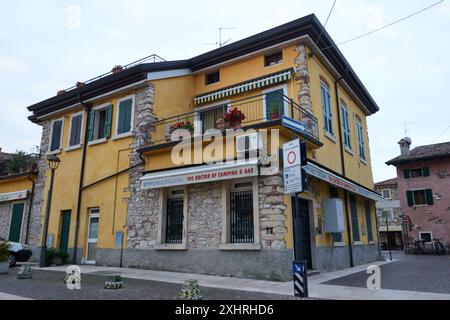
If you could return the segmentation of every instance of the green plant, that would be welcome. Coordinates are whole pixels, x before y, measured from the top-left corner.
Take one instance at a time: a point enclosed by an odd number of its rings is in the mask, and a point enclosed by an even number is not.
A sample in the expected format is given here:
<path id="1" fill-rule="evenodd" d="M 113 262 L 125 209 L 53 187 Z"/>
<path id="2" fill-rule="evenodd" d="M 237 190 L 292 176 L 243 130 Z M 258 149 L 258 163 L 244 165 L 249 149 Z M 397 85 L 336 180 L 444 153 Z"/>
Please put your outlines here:
<path id="1" fill-rule="evenodd" d="M 34 169 L 37 163 L 37 156 L 33 154 L 29 154 L 23 151 L 16 151 L 15 153 L 11 155 L 11 157 L 6 164 L 6 169 L 9 175 L 10 174 L 14 174 L 28 171 Z"/>
<path id="2" fill-rule="evenodd" d="M 9 253 L 8 250 L 9 244 L 6 242 L 0 242 L 0 262 L 3 262 L 8 261 L 9 257 Z"/>
<path id="3" fill-rule="evenodd" d="M 60 259 L 63 265 L 64 264 L 65 264 L 69 257 L 69 256 L 66 252 L 56 249 L 51 248 L 47 250 L 46 255 L 46 261 L 47 265 L 52 265 L 55 259 Z"/>
<path id="4" fill-rule="evenodd" d="M 194 127 L 192 123 L 189 121 L 183 121 L 174 124 L 170 127 L 170 131 L 171 133 L 176 130 L 179 129 L 184 129 L 189 131 L 192 132 L 194 131 Z"/>

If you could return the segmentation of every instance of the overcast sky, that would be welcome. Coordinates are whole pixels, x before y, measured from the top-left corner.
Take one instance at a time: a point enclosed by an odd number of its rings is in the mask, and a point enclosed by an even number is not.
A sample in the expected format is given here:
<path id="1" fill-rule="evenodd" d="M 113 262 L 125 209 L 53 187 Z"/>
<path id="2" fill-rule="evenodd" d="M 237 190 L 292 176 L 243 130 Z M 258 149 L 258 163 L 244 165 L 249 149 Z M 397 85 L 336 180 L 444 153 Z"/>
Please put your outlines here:
<path id="1" fill-rule="evenodd" d="M 13 152 L 18 149 L 29 151 L 40 143 L 41 128 L 27 120 L 29 113 L 25 107 L 55 95 L 57 91 L 110 70 L 116 64 L 125 64 L 156 52 L 166 60 L 185 59 L 216 48 L 206 44 L 218 41 L 218 27 L 236 27 L 236 29 L 224 31 L 223 38 L 235 41 L 314 12 L 323 24 L 334 0 L 281 0 L 275 1 L 195 0 L 185 1 L 177 0 L 155 1 L 133 0 L 121 1 L 97 1 L 3 0 L 0 15 L 0 146 L 4 151 Z M 399 154 L 398 141 L 404 134 L 405 122 L 414 146 L 450 141 L 450 106 L 448 98 L 448 77 L 450 69 L 450 3 L 446 1 L 436 7 L 377 33 L 341 46 L 342 51 L 380 107 L 380 111 L 368 120 L 373 171 L 376 182 L 395 176 L 395 169 L 383 163 Z M 398 0 L 394 1 L 338 0 L 327 26 L 328 31 L 337 43 L 378 28 L 431 4 L 437 0 Z M 77 7 L 81 8 L 79 24 L 71 18 Z"/>

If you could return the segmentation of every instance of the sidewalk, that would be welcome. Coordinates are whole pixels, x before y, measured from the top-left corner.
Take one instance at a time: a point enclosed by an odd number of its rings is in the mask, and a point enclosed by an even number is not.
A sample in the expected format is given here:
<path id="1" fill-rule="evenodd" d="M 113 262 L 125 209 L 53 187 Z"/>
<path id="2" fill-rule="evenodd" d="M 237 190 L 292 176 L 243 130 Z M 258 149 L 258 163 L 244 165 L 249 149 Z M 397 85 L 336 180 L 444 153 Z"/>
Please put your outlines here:
<path id="1" fill-rule="evenodd" d="M 28 298 L 15 295 L 13 295 L 5 293 L 0 292 L 0 300 L 33 300 Z"/>
<path id="2" fill-rule="evenodd" d="M 82 274 L 94 274 L 98 275 L 119 274 L 124 278 L 148 280 L 179 284 L 183 284 L 185 280 L 192 279 L 198 279 L 200 286 L 223 289 L 237 290 L 285 295 L 293 295 L 293 284 L 291 281 L 287 282 L 279 282 L 249 279 L 227 277 L 175 272 L 159 271 L 126 268 L 91 266 L 84 266 L 80 266 Z M 380 265 L 391 263 L 391 261 L 382 261 L 333 272 L 319 274 L 312 276 L 308 279 L 310 297 L 326 299 L 349 300 L 422 300 L 450 300 L 450 294 L 444 294 L 397 290 L 379 289 L 381 290 L 371 290 L 364 288 L 349 287 L 321 284 L 324 282 L 365 270 L 370 265 Z M 65 272 L 67 266 L 51 267 L 40 270 Z"/>

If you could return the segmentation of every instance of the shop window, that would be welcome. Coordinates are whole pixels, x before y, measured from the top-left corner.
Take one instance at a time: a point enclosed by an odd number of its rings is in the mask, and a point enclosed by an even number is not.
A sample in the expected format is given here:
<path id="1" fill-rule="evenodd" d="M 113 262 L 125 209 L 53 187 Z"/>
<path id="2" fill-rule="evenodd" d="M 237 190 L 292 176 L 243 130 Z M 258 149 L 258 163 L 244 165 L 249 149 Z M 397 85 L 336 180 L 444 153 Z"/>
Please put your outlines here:
<path id="1" fill-rule="evenodd" d="M 183 242 L 183 230 L 184 208 L 184 190 L 171 190 L 167 198 L 166 207 L 166 222 L 165 239 L 165 243 L 170 244 L 179 244 Z"/>
<path id="2" fill-rule="evenodd" d="M 205 80 L 205 84 L 207 85 L 219 82 L 220 80 L 220 72 L 218 71 L 214 72 L 211 73 L 207 74 L 206 73 Z"/>
<path id="3" fill-rule="evenodd" d="M 230 235 L 230 243 L 254 243 L 254 231 L 253 208 L 253 182 L 242 182 L 240 183 L 233 183 L 230 193 L 230 213 L 229 217 Z"/>
<path id="4" fill-rule="evenodd" d="M 329 197 L 332 198 L 339 198 L 339 189 L 332 186 L 329 186 Z M 332 233 L 333 242 L 338 243 L 342 242 L 342 233 Z"/>
<path id="5" fill-rule="evenodd" d="M 284 60 L 283 59 L 282 51 L 269 55 L 266 55 L 265 58 L 265 67 L 275 65 L 280 63 Z"/>
<path id="6" fill-rule="evenodd" d="M 89 115 L 88 140 L 88 141 L 92 141 L 107 138 L 109 138 L 111 134 L 112 109 L 112 105 L 107 105 L 109 106 L 99 108 L 91 111 Z"/>

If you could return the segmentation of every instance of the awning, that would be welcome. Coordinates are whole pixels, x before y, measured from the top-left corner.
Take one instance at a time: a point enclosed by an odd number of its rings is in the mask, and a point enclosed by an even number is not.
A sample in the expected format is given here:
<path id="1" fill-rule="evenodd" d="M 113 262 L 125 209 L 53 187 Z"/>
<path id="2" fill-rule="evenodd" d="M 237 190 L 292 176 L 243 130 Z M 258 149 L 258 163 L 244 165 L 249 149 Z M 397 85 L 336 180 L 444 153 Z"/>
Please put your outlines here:
<path id="1" fill-rule="evenodd" d="M 237 85 L 195 97 L 194 100 L 195 104 L 200 104 L 224 98 L 229 96 L 238 94 L 256 89 L 266 87 L 278 83 L 284 82 L 291 78 L 292 73 L 292 69 L 289 69 L 262 77 L 244 82 Z"/>
<path id="2" fill-rule="evenodd" d="M 258 175 L 258 160 L 246 160 L 210 165 L 202 165 L 193 167 L 189 167 L 180 169 L 168 170 L 152 173 L 148 173 L 141 178 L 142 183 L 141 186 L 142 189 L 153 189 L 166 187 L 209 182 L 250 177 Z"/>
<path id="3" fill-rule="evenodd" d="M 384 200 L 381 196 L 374 192 L 369 191 L 369 190 L 359 186 L 352 182 L 344 178 L 340 177 L 333 173 L 325 169 L 321 168 L 314 164 L 310 163 L 303 167 L 308 174 L 315 177 L 327 182 L 337 187 L 345 189 L 351 192 L 376 201 Z"/>
<path id="4" fill-rule="evenodd" d="M 0 202 L 11 201 L 23 199 L 27 198 L 28 190 L 22 190 L 20 191 L 13 192 L 7 193 L 1 193 L 0 196 Z"/>

